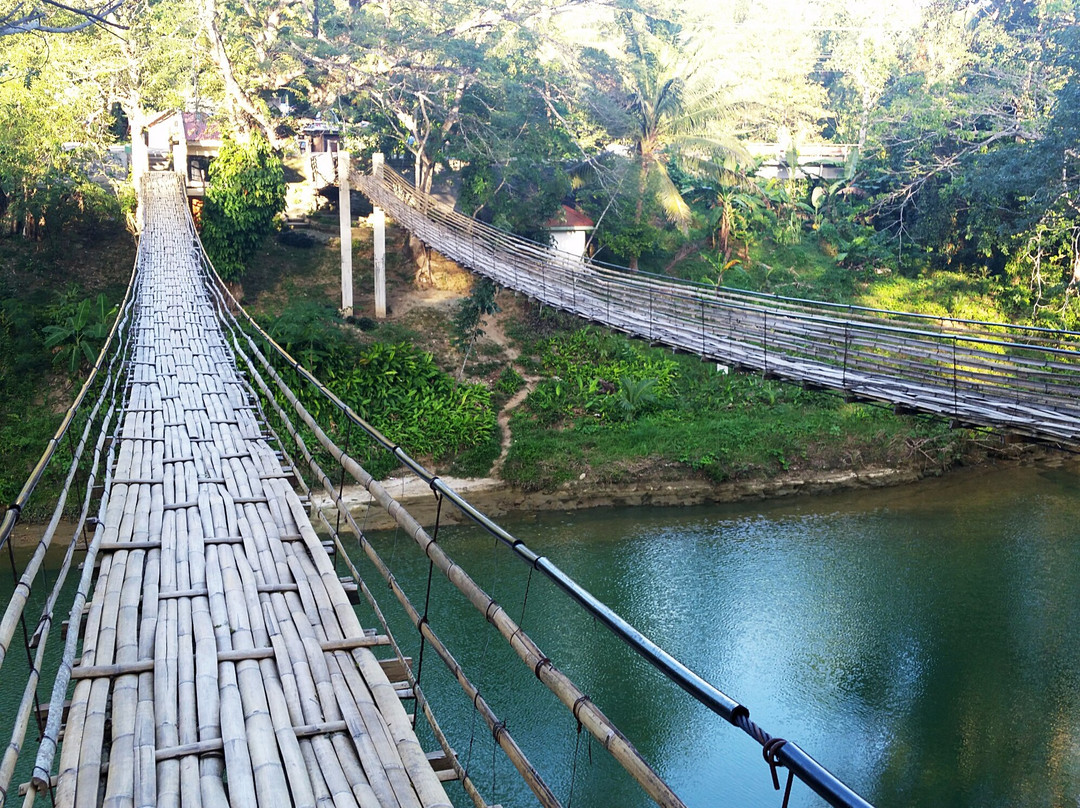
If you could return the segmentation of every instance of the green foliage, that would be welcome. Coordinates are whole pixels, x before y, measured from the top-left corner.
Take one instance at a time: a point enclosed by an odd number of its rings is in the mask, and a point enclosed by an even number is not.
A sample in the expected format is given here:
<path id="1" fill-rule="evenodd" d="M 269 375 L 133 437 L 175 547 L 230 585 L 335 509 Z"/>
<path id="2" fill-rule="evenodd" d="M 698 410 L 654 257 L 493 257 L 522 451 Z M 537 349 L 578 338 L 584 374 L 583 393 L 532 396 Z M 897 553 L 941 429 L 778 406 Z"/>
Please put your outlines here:
<path id="1" fill-rule="evenodd" d="M 624 375 L 620 380 L 619 388 L 616 394 L 616 405 L 622 412 L 625 421 L 630 421 L 657 402 L 657 398 L 653 391 L 657 384 L 657 380 L 652 378 L 632 379 Z"/>
<path id="2" fill-rule="evenodd" d="M 470 295 L 462 300 L 454 319 L 454 333 L 452 339 L 453 344 L 465 354 L 459 376 L 464 374 L 464 369 L 470 353 L 477 339 L 484 333 L 480 326 L 481 318 L 497 313 L 500 309 L 495 299 L 499 288 L 487 277 L 478 277 L 475 281 Z"/>
<path id="3" fill-rule="evenodd" d="M 89 33 L 77 36 L 52 38 L 47 45 L 33 37 L 5 37 L 0 52 L 0 132 L 0 222 L 9 233 L 17 232 L 29 240 L 57 242 L 74 229 L 82 238 L 113 235 L 122 222 L 114 195 L 91 180 L 103 181 L 103 152 L 110 139 L 108 116 L 102 114 L 103 83 L 110 82 L 108 61 L 103 61 Z"/>
<path id="4" fill-rule="evenodd" d="M 470 295 L 462 300 L 454 319 L 454 344 L 462 350 L 484 335 L 480 325 L 481 318 L 501 311 L 495 300 L 498 288 L 493 281 L 485 277 L 477 277 L 474 283 Z"/>
<path id="5" fill-rule="evenodd" d="M 95 300 L 83 299 L 76 304 L 66 303 L 58 307 L 56 322 L 44 328 L 44 348 L 54 350 L 54 364 L 66 365 L 68 372 L 74 376 L 84 367 L 92 364 L 99 354 L 117 311 L 115 306 L 109 308 L 105 294 L 99 294 Z"/>
<path id="6" fill-rule="evenodd" d="M 507 366 L 502 371 L 496 381 L 494 387 L 495 392 L 507 397 L 511 396 L 521 389 L 525 382 L 522 376 L 512 366 Z"/>
<path id="7" fill-rule="evenodd" d="M 564 381 L 542 383 L 550 396 L 542 399 L 545 407 L 558 409 L 556 421 L 540 417 L 532 410 L 516 412 L 511 422 L 514 439 L 502 471 L 504 478 L 527 489 L 548 489 L 585 474 L 593 482 L 619 482 L 647 468 L 653 481 L 666 473 L 680 476 L 689 468 L 715 481 L 770 476 L 797 468 L 838 468 L 874 463 L 893 466 L 925 459 L 911 448 L 913 444 L 935 447 L 935 461 L 947 465 L 954 462 L 962 442 L 944 425 L 901 418 L 884 409 L 844 403 L 840 398 L 762 379 L 758 376 L 720 373 L 715 366 L 690 356 L 674 360 L 683 392 L 664 407 L 644 408 L 629 421 L 619 417 L 603 420 L 573 407 Z M 634 384 L 644 392 L 652 391 L 648 378 Z M 553 384 L 562 388 L 555 405 Z"/>
<path id="8" fill-rule="evenodd" d="M 348 356 L 356 350 L 357 345 L 339 325 L 335 312 L 329 306 L 312 301 L 298 301 L 288 306 L 270 325 L 268 332 L 283 348 L 312 372 L 331 371 L 343 364 Z"/>
<path id="9" fill-rule="evenodd" d="M 481 384 L 459 384 L 438 367 L 431 354 L 408 343 L 375 342 L 362 346 L 346 331 L 332 309 L 309 301 L 292 304 L 272 325 L 268 332 L 332 391 L 383 434 L 413 455 L 443 461 L 475 449 L 471 462 L 482 464 L 492 433 L 498 432 L 489 389 Z M 338 420 L 337 410 L 315 390 L 297 385 L 303 403 L 321 423 Z M 373 448 L 359 455 L 372 473 L 391 470 L 395 460 Z"/>
<path id="10" fill-rule="evenodd" d="M 206 192 L 202 221 L 203 225 L 202 238 L 205 247 L 217 271 L 225 280 L 237 280 L 243 275 L 245 264 L 262 241 L 273 229 L 275 217 L 283 210 L 285 202 L 285 184 L 282 164 L 265 140 L 255 136 L 247 144 L 226 140 L 219 155 L 210 165 L 210 183 Z"/>
<path id="11" fill-rule="evenodd" d="M 495 428 L 495 417 L 488 388 L 481 384 L 458 384 L 437 366 L 431 354 L 405 343 L 396 344 L 374 343 L 355 355 L 355 366 L 335 371 L 329 380 L 331 387 L 362 416 L 366 418 L 390 439 L 415 455 L 444 459 L 485 442 Z"/>
<path id="12" fill-rule="evenodd" d="M 539 97 L 534 82 L 547 71 L 545 67 L 524 53 L 486 59 L 474 90 L 462 99 L 463 148 L 455 149 L 454 157 L 467 161 L 461 172 L 461 189 L 457 203 L 461 210 L 499 228 L 542 243 L 549 237 L 544 225 L 557 211 L 571 184 L 562 163 L 577 155 L 570 136 L 547 111 L 544 98 Z M 565 105 L 560 105 L 560 114 L 572 115 Z M 501 67 L 508 71 L 500 76 L 493 75 Z"/>
<path id="13" fill-rule="evenodd" d="M 551 377 L 541 382 L 526 399 L 526 407 L 538 422 L 552 424 L 576 415 L 585 415 L 603 422 L 631 420 L 653 409 L 671 406 L 677 397 L 678 365 L 660 351 L 643 350 L 636 345 L 609 333 L 593 329 L 583 329 L 542 341 L 538 347 L 544 372 Z"/>

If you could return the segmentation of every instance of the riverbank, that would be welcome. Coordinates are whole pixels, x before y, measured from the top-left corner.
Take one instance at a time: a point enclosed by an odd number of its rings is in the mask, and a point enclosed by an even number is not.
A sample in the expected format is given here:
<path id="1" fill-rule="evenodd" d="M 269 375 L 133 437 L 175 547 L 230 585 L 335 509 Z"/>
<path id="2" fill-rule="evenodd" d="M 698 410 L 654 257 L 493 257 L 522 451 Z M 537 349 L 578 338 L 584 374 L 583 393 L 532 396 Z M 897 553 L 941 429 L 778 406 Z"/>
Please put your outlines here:
<path id="1" fill-rule="evenodd" d="M 586 478 L 569 481 L 551 490 L 529 491 L 495 478 L 439 478 L 479 510 L 492 518 L 537 511 L 569 511 L 592 508 L 649 506 L 684 507 L 815 495 L 898 486 L 937 476 L 988 474 L 1000 469 L 1024 465 L 1057 468 L 1072 466 L 1080 473 L 1080 458 L 1036 446 L 1015 446 L 1007 457 L 946 471 L 929 465 L 898 468 L 876 467 L 836 470 L 805 470 L 783 473 L 773 477 L 717 482 L 698 477 L 653 482 L 640 480 L 622 483 L 597 482 Z M 434 495 L 424 481 L 413 476 L 382 481 L 386 490 L 424 526 L 434 525 L 437 504 Z M 367 491 L 359 485 L 344 487 L 343 499 L 361 527 L 370 530 L 392 529 L 395 525 L 391 517 L 376 504 L 373 508 Z M 315 494 L 313 499 L 333 522 L 337 512 L 327 495 Z M 440 520 L 452 524 L 468 521 L 456 508 L 444 508 Z"/>
<path id="2" fill-rule="evenodd" d="M 562 484 L 551 490 L 525 490 L 498 478 L 461 478 L 443 475 L 439 478 L 479 510 L 494 519 L 544 511 L 572 511 L 596 508 L 651 506 L 672 508 L 778 499 L 788 497 L 825 495 L 850 491 L 897 487 L 936 477 L 959 478 L 986 475 L 1025 465 L 1046 469 L 1068 469 L 1080 475 L 1080 456 L 1029 444 L 1011 444 L 1000 458 L 947 469 L 929 465 L 898 468 L 878 467 L 832 470 L 799 470 L 770 477 L 716 482 L 698 476 L 654 481 L 638 480 L 620 483 L 591 480 L 586 476 Z M 437 503 L 429 487 L 420 478 L 411 477 L 383 480 L 384 488 L 424 526 L 434 525 Z M 393 529 L 396 523 L 378 505 L 371 507 L 368 492 L 357 484 L 344 487 L 343 498 L 363 530 Z M 46 523 L 29 521 L 18 524 L 13 535 L 13 547 L 27 551 L 38 543 Z M 325 511 L 329 521 L 336 522 L 337 510 L 323 492 L 313 492 L 313 503 Z M 67 546 L 74 524 L 65 519 L 58 528 L 53 547 Z M 457 508 L 445 507 L 440 520 L 454 525 L 468 520 Z"/>

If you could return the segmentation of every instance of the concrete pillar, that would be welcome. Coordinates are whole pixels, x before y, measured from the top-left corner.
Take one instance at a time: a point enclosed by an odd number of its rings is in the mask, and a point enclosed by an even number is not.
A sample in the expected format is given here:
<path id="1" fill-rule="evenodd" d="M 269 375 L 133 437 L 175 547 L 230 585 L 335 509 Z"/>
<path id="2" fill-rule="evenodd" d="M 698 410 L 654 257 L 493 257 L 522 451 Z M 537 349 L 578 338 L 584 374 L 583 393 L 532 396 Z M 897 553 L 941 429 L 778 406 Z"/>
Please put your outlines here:
<path id="1" fill-rule="evenodd" d="M 174 172 L 181 176 L 183 180 L 185 190 L 188 186 L 188 147 L 186 138 L 183 138 L 173 144 L 172 152 L 173 156 L 173 164 Z"/>
<path id="2" fill-rule="evenodd" d="M 349 175 L 350 163 L 348 152 L 340 151 L 337 156 L 339 200 L 339 211 L 341 247 L 341 281 L 342 301 L 341 310 L 343 316 L 351 316 L 353 312 L 353 292 L 351 214 Z"/>
<path id="3" fill-rule="evenodd" d="M 385 250 L 385 213 L 380 207 L 374 207 L 371 219 L 373 228 L 374 276 L 375 317 L 381 319 L 386 317 L 386 273 Z"/>
<path id="4" fill-rule="evenodd" d="M 372 158 L 372 176 L 380 180 L 382 176 L 382 170 L 385 164 L 384 154 L 380 153 L 373 153 Z"/>
<path id="5" fill-rule="evenodd" d="M 139 233 L 143 231 L 145 223 L 145 215 L 143 195 L 143 179 L 149 172 L 149 158 L 144 129 L 145 117 L 140 108 L 129 115 L 129 123 L 131 130 L 131 173 L 133 184 L 137 197 L 136 220 L 136 228 Z"/>

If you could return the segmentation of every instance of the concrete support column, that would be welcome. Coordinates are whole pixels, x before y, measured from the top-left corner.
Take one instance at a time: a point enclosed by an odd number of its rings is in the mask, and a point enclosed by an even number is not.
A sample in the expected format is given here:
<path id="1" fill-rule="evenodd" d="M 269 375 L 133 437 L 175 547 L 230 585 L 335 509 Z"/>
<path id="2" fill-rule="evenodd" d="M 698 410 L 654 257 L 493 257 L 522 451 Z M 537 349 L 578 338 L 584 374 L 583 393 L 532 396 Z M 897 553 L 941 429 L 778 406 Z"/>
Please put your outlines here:
<path id="1" fill-rule="evenodd" d="M 139 233 L 143 231 L 145 223 L 145 216 L 143 194 L 143 179 L 149 172 L 149 158 L 144 129 L 145 116 L 137 106 L 134 112 L 129 113 L 129 122 L 131 130 L 131 162 L 130 167 L 133 184 L 137 197 L 136 220 L 136 228 Z"/>
<path id="2" fill-rule="evenodd" d="M 372 176 L 381 180 L 383 172 L 382 170 L 385 164 L 385 159 L 383 153 L 373 153 L 372 158 Z"/>
<path id="3" fill-rule="evenodd" d="M 386 272 L 385 249 L 385 213 L 380 207 L 374 207 L 371 219 L 373 227 L 374 279 L 375 317 L 381 319 L 386 317 Z"/>
<path id="4" fill-rule="evenodd" d="M 341 247 L 341 281 L 342 301 L 341 310 L 343 316 L 351 316 L 353 312 L 353 282 L 352 259 L 351 214 L 349 175 L 350 161 L 348 152 L 340 151 L 337 155 L 340 233 Z"/>
<path id="5" fill-rule="evenodd" d="M 186 139 L 182 139 L 173 144 L 172 151 L 174 172 L 178 174 L 183 180 L 185 190 L 188 185 L 188 148 Z"/>

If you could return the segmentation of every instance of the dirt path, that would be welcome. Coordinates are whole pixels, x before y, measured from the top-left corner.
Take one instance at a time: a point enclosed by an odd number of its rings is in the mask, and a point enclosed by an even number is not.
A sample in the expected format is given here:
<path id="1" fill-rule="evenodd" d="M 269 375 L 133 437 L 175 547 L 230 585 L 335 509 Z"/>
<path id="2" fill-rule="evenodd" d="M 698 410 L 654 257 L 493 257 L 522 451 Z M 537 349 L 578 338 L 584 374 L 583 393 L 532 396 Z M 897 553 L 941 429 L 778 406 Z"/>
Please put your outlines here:
<path id="1" fill-rule="evenodd" d="M 520 406 L 540 381 L 540 377 L 530 376 L 524 378 L 525 384 L 518 392 L 513 395 L 501 409 L 497 417 L 497 423 L 501 432 L 501 450 L 499 456 L 494 462 L 489 473 L 491 477 L 500 478 L 502 469 L 506 459 L 512 440 L 512 433 L 510 427 L 510 421 L 513 410 Z"/>

